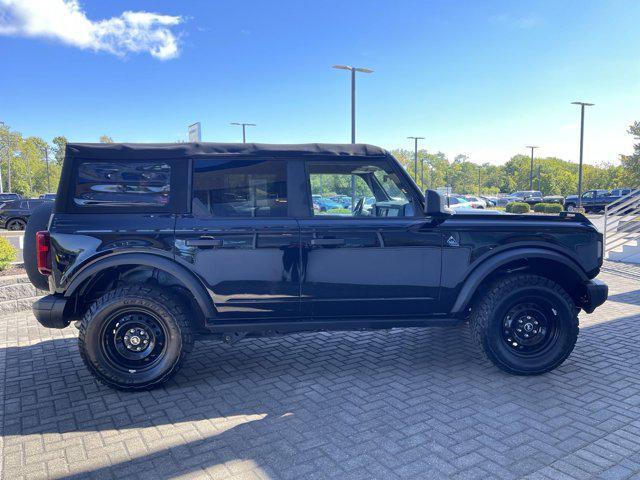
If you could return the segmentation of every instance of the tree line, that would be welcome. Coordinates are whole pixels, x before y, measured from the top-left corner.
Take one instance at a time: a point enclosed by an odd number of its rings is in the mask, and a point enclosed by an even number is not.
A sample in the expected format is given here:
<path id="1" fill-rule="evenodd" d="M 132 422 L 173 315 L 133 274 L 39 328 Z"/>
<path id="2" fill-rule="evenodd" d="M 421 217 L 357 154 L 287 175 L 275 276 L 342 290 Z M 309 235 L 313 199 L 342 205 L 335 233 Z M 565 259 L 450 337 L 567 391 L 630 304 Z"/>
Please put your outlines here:
<path id="1" fill-rule="evenodd" d="M 418 171 L 415 177 L 414 152 L 404 148 L 391 151 L 412 177 L 417 178 L 417 183 L 422 189 L 450 187 L 453 192 L 464 194 L 486 194 L 509 193 L 520 190 L 529 190 L 530 182 L 530 157 L 526 155 L 515 155 L 503 165 L 483 164 L 473 163 L 466 155 L 457 155 L 451 162 L 443 152 L 433 153 L 423 150 L 418 151 Z M 630 155 L 621 154 L 619 166 L 606 162 L 596 165 L 583 164 L 583 191 L 594 189 L 609 189 L 623 187 L 640 187 L 640 122 L 634 122 L 627 131 L 637 140 Z M 534 158 L 533 179 L 533 189 L 542 191 L 546 195 L 567 195 L 576 193 L 578 180 L 578 165 L 555 157 Z"/>
<path id="2" fill-rule="evenodd" d="M 451 160 L 442 152 L 433 153 L 426 150 L 419 150 L 417 182 L 421 189 L 450 186 L 454 192 L 464 194 L 497 194 L 529 189 L 530 157 L 523 155 L 515 155 L 503 165 L 473 163 L 466 155 L 458 155 Z M 57 136 L 49 142 L 39 137 L 25 136 L 6 125 L 0 123 L 0 170 L 2 186 L 5 192 L 15 192 L 27 197 L 35 197 L 41 194 L 57 191 L 67 140 L 64 136 Z M 640 122 L 634 122 L 627 131 L 636 141 L 632 153 L 620 155 L 620 164 L 606 163 L 583 166 L 583 190 L 640 186 Z M 577 189 L 578 165 L 555 157 L 534 158 L 533 189 L 542 191 L 546 195 L 564 195 L 575 194 Z M 413 178 L 414 175 L 414 151 L 396 148 L 392 153 Z M 98 141 L 105 143 L 114 142 L 110 136 L 102 135 Z"/>
<path id="3" fill-rule="evenodd" d="M 0 123 L 0 173 L 3 192 L 12 192 L 21 194 L 24 198 L 33 198 L 45 193 L 53 193 L 57 192 L 67 141 L 65 136 L 57 136 L 49 142 L 40 137 L 32 136 L 25 137 L 21 132 L 14 131 L 7 125 Z M 112 143 L 113 141 L 109 136 L 104 135 L 98 140 L 103 143 Z"/>

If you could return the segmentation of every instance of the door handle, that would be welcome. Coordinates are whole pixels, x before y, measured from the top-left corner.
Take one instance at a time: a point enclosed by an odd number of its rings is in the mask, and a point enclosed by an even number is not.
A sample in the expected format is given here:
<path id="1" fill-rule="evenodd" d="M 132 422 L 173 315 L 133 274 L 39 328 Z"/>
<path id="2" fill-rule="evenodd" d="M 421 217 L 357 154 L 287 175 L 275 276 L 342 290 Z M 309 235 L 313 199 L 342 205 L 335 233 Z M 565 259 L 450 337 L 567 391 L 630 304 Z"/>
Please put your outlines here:
<path id="1" fill-rule="evenodd" d="M 210 237 L 202 237 L 198 239 L 189 239 L 184 243 L 188 246 L 209 247 L 223 246 L 223 240 Z"/>
<path id="2" fill-rule="evenodd" d="M 310 245 L 315 246 L 337 246 L 345 244 L 345 238 L 323 238 L 317 239 L 311 239 Z"/>

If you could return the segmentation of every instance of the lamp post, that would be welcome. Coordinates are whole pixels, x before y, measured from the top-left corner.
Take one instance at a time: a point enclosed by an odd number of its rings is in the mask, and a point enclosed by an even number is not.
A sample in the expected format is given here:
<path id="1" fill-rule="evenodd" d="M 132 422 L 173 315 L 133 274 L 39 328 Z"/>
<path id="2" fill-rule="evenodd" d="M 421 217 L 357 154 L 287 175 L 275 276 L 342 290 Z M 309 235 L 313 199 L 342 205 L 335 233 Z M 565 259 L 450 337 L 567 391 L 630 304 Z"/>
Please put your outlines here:
<path id="1" fill-rule="evenodd" d="M 356 105 L 355 101 L 356 89 L 356 72 L 367 73 L 373 73 L 373 70 L 365 68 L 347 66 L 345 65 L 334 65 L 333 68 L 343 70 L 347 70 L 351 72 L 351 143 L 354 144 L 356 143 L 356 115 L 355 111 Z"/>
<path id="2" fill-rule="evenodd" d="M 584 122 L 585 106 L 592 106 L 595 104 L 589 103 L 576 101 L 571 103 L 574 105 L 580 105 L 581 109 L 581 120 L 580 139 L 579 160 L 578 183 L 578 208 L 582 208 L 582 180 L 583 158 L 583 151 L 584 129 Z"/>
<path id="3" fill-rule="evenodd" d="M 256 124 L 251 123 L 233 122 L 229 125 L 242 126 L 242 143 L 246 143 L 246 127 L 249 126 L 256 126 Z"/>
<path id="4" fill-rule="evenodd" d="M 525 148 L 529 148 L 531 149 L 530 168 L 530 181 L 529 190 L 533 190 L 533 174 L 534 154 L 534 149 L 538 148 L 540 147 L 534 146 L 528 146 Z"/>
<path id="5" fill-rule="evenodd" d="M 417 185 L 418 165 L 418 140 L 423 139 L 425 137 L 409 136 L 408 135 L 407 139 L 414 139 L 414 179 Z M 421 162 L 422 169 L 421 176 L 421 190 L 424 186 L 424 166 Z"/>

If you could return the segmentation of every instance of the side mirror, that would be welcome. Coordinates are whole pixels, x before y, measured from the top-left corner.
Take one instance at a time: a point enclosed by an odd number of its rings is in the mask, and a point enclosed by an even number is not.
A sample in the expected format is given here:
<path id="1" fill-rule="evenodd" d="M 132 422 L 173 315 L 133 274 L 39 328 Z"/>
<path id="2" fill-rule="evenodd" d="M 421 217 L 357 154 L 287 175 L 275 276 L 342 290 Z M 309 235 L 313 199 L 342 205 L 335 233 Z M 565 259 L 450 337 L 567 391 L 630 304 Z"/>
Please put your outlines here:
<path id="1" fill-rule="evenodd" d="M 427 216 L 447 214 L 446 202 L 444 198 L 441 194 L 434 190 L 425 190 L 425 207 L 424 212 Z"/>

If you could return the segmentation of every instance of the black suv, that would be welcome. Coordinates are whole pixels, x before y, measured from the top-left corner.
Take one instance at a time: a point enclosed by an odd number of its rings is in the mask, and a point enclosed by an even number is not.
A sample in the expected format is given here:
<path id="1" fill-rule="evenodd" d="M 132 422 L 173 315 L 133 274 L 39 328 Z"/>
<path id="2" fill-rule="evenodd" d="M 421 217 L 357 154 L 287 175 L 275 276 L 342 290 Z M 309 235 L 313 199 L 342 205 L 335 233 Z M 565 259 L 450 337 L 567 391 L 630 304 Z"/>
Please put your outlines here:
<path id="1" fill-rule="evenodd" d="M 26 225 L 29 218 L 35 209 L 39 207 L 45 202 L 50 200 L 36 199 L 20 199 L 18 200 L 11 200 L 0 203 L 0 228 L 4 228 L 8 230 L 16 231 L 25 230 Z"/>
<path id="2" fill-rule="evenodd" d="M 578 335 L 578 311 L 591 312 L 607 299 L 607 286 L 593 279 L 602 265 L 602 236 L 583 215 L 566 213 L 556 216 L 477 214 L 470 209 L 452 213 L 435 190 L 423 195 L 400 165 L 387 151 L 370 145 L 196 144 L 69 144 L 53 212 L 44 209 L 33 217 L 27 232 L 39 273 L 31 266 L 28 270 L 34 284 L 47 283 L 51 294 L 34 303 L 34 314 L 43 326 L 63 329 L 74 319 L 79 329 L 79 350 L 89 370 L 106 385 L 125 390 L 149 389 L 169 379 L 178 370 L 199 334 L 213 334 L 231 343 L 247 335 L 265 335 L 316 330 L 353 330 L 404 327 L 450 326 L 468 322 L 480 349 L 501 369 L 519 375 L 541 374 L 559 366 L 571 353 Z M 347 195 L 351 204 L 325 212 L 313 208 L 312 195 Z"/>

